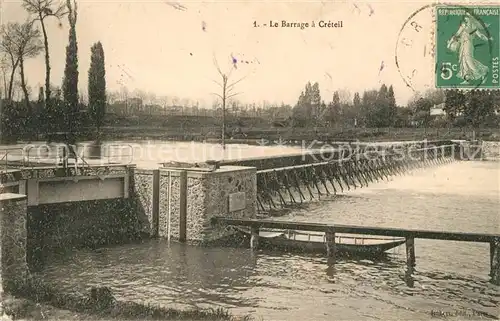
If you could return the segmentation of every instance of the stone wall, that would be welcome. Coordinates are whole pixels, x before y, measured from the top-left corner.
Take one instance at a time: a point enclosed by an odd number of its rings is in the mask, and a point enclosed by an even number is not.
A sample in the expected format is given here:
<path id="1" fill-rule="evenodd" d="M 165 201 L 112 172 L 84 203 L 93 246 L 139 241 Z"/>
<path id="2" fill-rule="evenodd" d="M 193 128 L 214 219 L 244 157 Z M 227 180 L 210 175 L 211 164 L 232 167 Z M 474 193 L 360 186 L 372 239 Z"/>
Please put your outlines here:
<path id="1" fill-rule="evenodd" d="M 134 199 L 115 199 L 40 205 L 28 207 L 28 218 L 27 222 L 28 238 L 27 248 L 29 266 L 34 267 L 43 265 L 44 259 L 48 253 L 71 250 L 72 248 L 89 247 L 94 248 L 102 245 L 124 243 L 141 238 L 141 233 L 144 229 L 137 209 L 137 204 Z"/>
<path id="2" fill-rule="evenodd" d="M 165 170 L 160 170 L 160 181 L 159 214 L 158 235 L 162 238 L 168 238 L 169 210 L 170 212 L 170 239 L 179 240 L 179 226 L 180 204 L 180 173 L 177 171 L 171 171 L 169 176 L 169 171 Z M 187 181 L 187 196 L 188 216 L 193 207 L 192 199 L 195 197 L 202 199 L 204 198 L 205 192 L 201 183 L 201 177 L 197 177 L 197 175 L 189 175 L 188 172 Z M 169 187 L 171 190 L 171 194 L 169 198 Z"/>
<path id="3" fill-rule="evenodd" d="M 14 290 L 23 283 L 27 275 L 26 245 L 27 241 L 26 221 L 27 205 L 27 200 L 26 195 L 6 193 L 0 195 L 0 207 L 1 205 L 0 218 L 0 257 L 2 290 L 9 292 Z"/>
<path id="4" fill-rule="evenodd" d="M 146 237 L 168 237 L 170 207 L 170 218 L 171 240 L 178 240 L 180 235 L 180 169 L 140 170 L 130 167 L 116 167 L 114 168 L 98 168 L 90 172 L 69 174 L 100 175 L 127 171 L 129 182 L 128 198 L 122 198 L 38 205 L 27 207 L 25 221 L 26 229 L 25 243 L 26 259 L 30 267 L 36 268 L 43 265 L 45 256 L 50 253 L 84 246 L 95 247 L 115 243 L 123 243 Z M 256 217 L 257 201 L 256 167 L 224 166 L 214 172 L 187 170 L 186 236 L 189 243 L 207 243 L 227 235 L 226 231 L 215 228 L 209 223 L 212 216 L 220 216 L 243 218 L 252 218 Z M 68 175 L 67 173 L 60 173 L 55 169 L 37 169 L 10 173 L 2 177 L 2 181 L 10 184 L 18 180 L 22 182 L 27 179 Z M 244 199 L 239 201 L 246 206 L 239 210 L 229 211 L 229 195 L 242 191 Z M 171 182 L 169 204 L 169 173 Z"/>
<path id="5" fill-rule="evenodd" d="M 43 265 L 44 258 L 47 253 L 81 247 L 95 247 L 109 244 L 124 243 L 150 236 L 151 230 L 149 215 L 151 215 L 151 206 L 148 200 L 152 193 L 147 174 L 139 171 L 136 176 L 135 168 L 128 168 L 129 182 L 128 198 L 121 198 L 52 204 L 46 204 L 28 207 L 27 224 L 27 240 L 28 262 L 31 268 Z"/>
<path id="6" fill-rule="evenodd" d="M 158 228 L 153 217 L 153 170 L 142 170 L 136 169 L 134 175 L 132 184 L 133 190 L 131 194 L 131 197 L 136 200 L 137 204 L 138 217 L 141 223 L 141 232 L 152 237 L 156 236 L 156 232 Z"/>
<path id="7" fill-rule="evenodd" d="M 215 216 L 222 216 L 230 218 L 256 218 L 257 210 L 257 181 L 256 168 L 240 168 L 234 167 L 234 171 L 228 167 L 228 171 L 215 176 L 207 178 L 208 192 L 206 202 L 206 208 L 205 219 L 200 221 L 204 224 L 196 227 L 198 231 L 203 231 L 202 236 L 205 241 L 212 241 L 226 236 L 226 230 L 220 230 L 220 228 L 214 228 L 210 223 L 210 219 Z M 228 200 L 230 193 L 245 192 L 245 197 L 246 209 L 230 212 Z"/>
<path id="8" fill-rule="evenodd" d="M 257 206 L 256 197 L 257 193 L 256 176 L 256 167 L 224 166 L 214 172 L 205 172 L 187 171 L 187 208 L 186 212 L 187 226 L 187 240 L 191 243 L 208 243 L 224 236 L 224 232 L 212 227 L 210 223 L 211 216 L 219 216 L 245 218 L 255 218 Z M 169 212 L 169 172 L 171 176 L 170 219 L 171 239 L 178 240 L 180 233 L 179 229 L 180 221 L 180 172 L 176 170 L 161 169 L 160 174 L 159 221 L 159 237 L 168 238 Z M 246 206 L 243 210 L 229 212 L 229 195 L 236 192 L 245 192 Z"/>

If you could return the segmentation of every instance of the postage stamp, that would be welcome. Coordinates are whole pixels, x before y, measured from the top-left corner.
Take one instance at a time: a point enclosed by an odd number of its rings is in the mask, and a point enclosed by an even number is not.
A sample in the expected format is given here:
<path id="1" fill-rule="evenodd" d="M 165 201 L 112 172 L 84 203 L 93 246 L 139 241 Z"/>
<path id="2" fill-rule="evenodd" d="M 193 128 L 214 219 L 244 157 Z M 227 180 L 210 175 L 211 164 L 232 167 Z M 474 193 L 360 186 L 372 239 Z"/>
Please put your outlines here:
<path id="1" fill-rule="evenodd" d="M 500 89 L 500 63 L 499 59 L 500 53 L 500 6 L 455 6 L 443 5 L 436 7 L 435 33 L 436 81 L 436 87 L 446 89 Z"/>

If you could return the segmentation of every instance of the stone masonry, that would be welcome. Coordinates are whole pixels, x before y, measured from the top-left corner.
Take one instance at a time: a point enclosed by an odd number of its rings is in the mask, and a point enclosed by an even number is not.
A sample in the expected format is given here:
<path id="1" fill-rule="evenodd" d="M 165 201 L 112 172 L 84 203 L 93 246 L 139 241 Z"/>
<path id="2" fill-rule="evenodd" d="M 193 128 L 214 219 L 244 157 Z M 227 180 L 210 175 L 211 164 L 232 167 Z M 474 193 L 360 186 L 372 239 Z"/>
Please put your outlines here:
<path id="1" fill-rule="evenodd" d="M 252 167 L 232 166 L 224 166 L 213 172 L 187 171 L 187 242 L 197 244 L 209 242 L 224 236 L 224 231 L 212 227 L 210 223 L 211 217 L 220 216 L 239 218 L 256 218 L 257 204 L 256 168 Z M 180 184 L 179 169 L 160 169 L 159 226 L 159 237 L 168 238 L 168 216 L 169 206 L 168 202 L 169 172 L 171 176 L 171 197 L 170 211 L 171 239 L 175 240 L 179 239 L 180 195 Z M 237 192 L 244 192 L 246 207 L 240 211 L 229 212 L 229 195 Z"/>
<path id="2" fill-rule="evenodd" d="M 142 232 L 147 235 L 151 236 L 155 236 L 155 231 L 157 228 L 155 225 L 153 217 L 153 170 L 142 170 L 136 169 L 134 175 L 134 184 L 133 188 L 135 195 L 133 195 L 138 203 L 137 211 L 143 211 L 142 215 L 137 215 L 140 217 L 144 217 L 145 219 L 142 223 Z"/>
<path id="3" fill-rule="evenodd" d="M 23 284 L 28 272 L 28 268 L 26 258 L 27 230 L 26 226 L 27 214 L 27 199 L 26 195 L 8 193 L 0 194 L 0 204 L 1 208 L 0 217 L 1 227 L 0 225 L 1 267 L 2 290 L 8 292 L 14 291 L 18 285 Z"/>

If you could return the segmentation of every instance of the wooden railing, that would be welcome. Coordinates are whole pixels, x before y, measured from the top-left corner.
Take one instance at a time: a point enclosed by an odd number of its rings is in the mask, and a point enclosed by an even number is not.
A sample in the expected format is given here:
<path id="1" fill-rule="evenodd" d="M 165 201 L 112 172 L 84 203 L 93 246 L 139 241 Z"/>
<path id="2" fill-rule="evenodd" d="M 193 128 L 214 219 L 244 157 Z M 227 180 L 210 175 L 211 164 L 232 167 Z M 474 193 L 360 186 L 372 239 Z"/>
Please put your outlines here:
<path id="1" fill-rule="evenodd" d="M 325 233 L 326 241 L 326 245 L 328 256 L 335 257 L 335 234 L 338 233 L 403 237 L 406 239 L 406 243 L 407 265 L 409 270 L 413 270 L 415 263 L 415 246 L 414 239 L 426 239 L 490 243 L 490 274 L 492 283 L 500 286 L 500 234 L 474 233 L 419 230 L 396 228 L 375 227 L 335 224 L 330 224 L 268 220 L 246 219 L 236 219 L 220 217 L 215 217 L 210 220 L 215 225 L 220 224 L 225 225 L 251 227 L 251 247 L 256 248 L 258 244 L 259 233 L 259 229 L 268 228 L 286 230 L 297 230 L 319 232 Z"/>

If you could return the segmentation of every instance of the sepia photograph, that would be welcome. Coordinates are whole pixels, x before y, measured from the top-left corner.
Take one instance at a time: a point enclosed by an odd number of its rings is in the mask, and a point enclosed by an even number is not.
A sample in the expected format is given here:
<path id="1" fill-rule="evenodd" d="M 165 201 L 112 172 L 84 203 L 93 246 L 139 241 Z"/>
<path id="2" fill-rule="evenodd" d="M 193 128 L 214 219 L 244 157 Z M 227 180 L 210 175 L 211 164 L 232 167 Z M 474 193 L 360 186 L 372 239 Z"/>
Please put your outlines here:
<path id="1" fill-rule="evenodd" d="M 206 0 L 0 0 L 0 321 L 71 320 L 204 320 L 251 321 L 500 320 L 500 3 L 495 0 Z"/>

